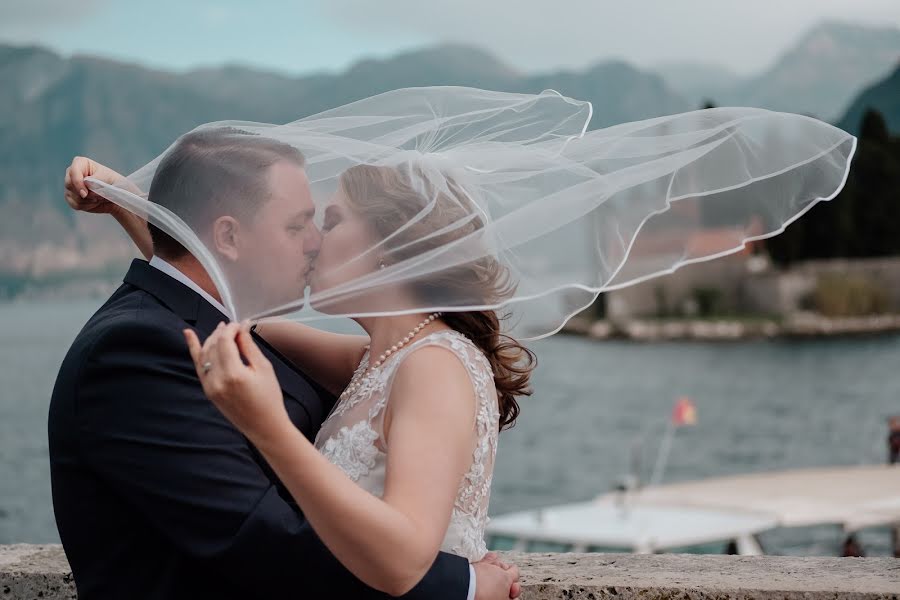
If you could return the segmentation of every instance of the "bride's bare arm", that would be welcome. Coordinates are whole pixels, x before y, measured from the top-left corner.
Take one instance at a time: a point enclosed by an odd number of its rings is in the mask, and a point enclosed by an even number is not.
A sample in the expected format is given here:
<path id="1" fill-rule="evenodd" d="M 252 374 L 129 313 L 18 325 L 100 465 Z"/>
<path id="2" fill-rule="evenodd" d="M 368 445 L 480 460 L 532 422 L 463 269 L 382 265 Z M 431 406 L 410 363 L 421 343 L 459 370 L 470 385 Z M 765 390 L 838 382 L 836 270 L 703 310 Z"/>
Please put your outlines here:
<path id="1" fill-rule="evenodd" d="M 365 347 L 369 342 L 369 337 L 361 335 L 348 335 L 325 332 L 299 323 L 283 320 L 269 320 L 257 324 L 256 332 L 283 354 L 307 375 L 335 395 L 339 395 L 348 384 L 365 351 Z"/>
<path id="2" fill-rule="evenodd" d="M 144 257 L 148 260 L 153 257 L 153 247 L 146 221 L 142 218 L 91 191 L 83 180 L 87 177 L 94 177 L 108 184 L 121 186 L 137 194 L 143 195 L 142 191 L 135 187 L 126 177 L 104 165 L 85 157 L 74 157 L 71 165 L 67 168 L 64 182 L 65 198 L 68 205 L 77 211 L 111 214 L 127 233 Z"/>
<path id="3" fill-rule="evenodd" d="M 474 390 L 465 368 L 449 350 L 428 346 L 411 353 L 397 369 L 390 397 L 392 415 L 384 495 L 381 499 L 360 487 L 338 467 L 327 460 L 291 423 L 285 411 L 280 388 L 269 364 L 245 330 L 238 330 L 234 324 L 220 327 L 202 346 L 190 330 L 185 333 L 207 395 L 238 428 L 256 445 L 290 491 L 323 542 L 342 564 L 368 585 L 392 595 L 402 595 L 417 585 L 434 561 L 447 530 L 460 481 L 470 464 L 476 441 Z M 212 365 L 204 376 L 202 365 L 208 361 Z M 248 366 L 241 361 L 240 353 L 248 359 Z"/>

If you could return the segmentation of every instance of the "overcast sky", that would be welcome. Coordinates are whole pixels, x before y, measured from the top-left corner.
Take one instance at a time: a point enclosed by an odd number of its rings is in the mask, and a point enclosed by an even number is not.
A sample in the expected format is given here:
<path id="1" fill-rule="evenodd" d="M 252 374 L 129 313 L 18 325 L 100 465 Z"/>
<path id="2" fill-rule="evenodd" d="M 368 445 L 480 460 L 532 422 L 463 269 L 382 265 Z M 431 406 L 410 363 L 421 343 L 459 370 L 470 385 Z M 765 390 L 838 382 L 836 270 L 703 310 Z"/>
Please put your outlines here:
<path id="1" fill-rule="evenodd" d="M 462 42 L 481 46 L 525 73 L 560 67 L 580 68 L 603 59 L 621 58 L 642 67 L 670 61 L 697 61 L 717 63 L 743 75 L 763 69 L 807 30 L 825 19 L 900 28 L 900 0 L 380 0 L 209 1 L 143 0 L 4 0 L 0 41 L 10 43 L 38 43 L 67 54 L 88 53 L 170 69 L 181 69 L 235 62 L 292 73 L 339 70 L 364 57 L 383 57 L 408 49 L 444 42 Z"/>

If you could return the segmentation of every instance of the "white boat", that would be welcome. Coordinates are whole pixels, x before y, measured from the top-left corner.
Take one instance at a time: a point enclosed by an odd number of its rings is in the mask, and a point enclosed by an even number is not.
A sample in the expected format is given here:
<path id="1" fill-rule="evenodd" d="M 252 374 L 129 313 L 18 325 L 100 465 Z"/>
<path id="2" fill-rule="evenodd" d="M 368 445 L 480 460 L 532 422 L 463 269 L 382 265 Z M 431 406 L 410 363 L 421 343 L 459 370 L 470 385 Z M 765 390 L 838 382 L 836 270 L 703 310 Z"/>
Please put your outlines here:
<path id="1" fill-rule="evenodd" d="M 867 466 L 800 469 L 712 478 L 611 492 L 590 501 L 529 510 L 493 517 L 487 527 L 488 547 L 526 551 L 623 552 L 644 553 L 667 552 L 699 552 L 756 555 L 764 553 L 757 535 L 771 529 L 830 524 L 840 526 L 847 536 L 865 528 L 880 526 L 900 526 L 900 465 L 873 465 Z"/>

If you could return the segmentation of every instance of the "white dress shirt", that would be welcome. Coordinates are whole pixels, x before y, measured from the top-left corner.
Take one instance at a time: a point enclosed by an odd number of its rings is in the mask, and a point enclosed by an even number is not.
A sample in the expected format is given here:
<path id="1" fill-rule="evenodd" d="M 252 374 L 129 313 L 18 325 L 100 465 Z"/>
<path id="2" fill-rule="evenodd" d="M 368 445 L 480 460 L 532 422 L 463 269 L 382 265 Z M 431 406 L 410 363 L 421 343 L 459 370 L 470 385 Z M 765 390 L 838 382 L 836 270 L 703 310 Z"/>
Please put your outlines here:
<path id="1" fill-rule="evenodd" d="M 217 300 L 204 290 L 196 283 L 175 267 L 158 256 L 154 255 L 149 261 L 149 265 L 156 268 L 166 274 L 188 287 L 200 295 L 224 315 L 228 315 L 229 313 L 222 303 Z"/>
<path id="2" fill-rule="evenodd" d="M 161 271 L 196 292 L 224 315 L 228 315 L 228 311 L 222 304 L 183 273 L 169 263 L 157 256 L 153 256 L 149 262 L 149 265 Z M 474 569 L 470 563 L 469 567 L 470 575 L 467 598 L 466 600 L 475 600 L 476 582 L 476 578 Z"/>

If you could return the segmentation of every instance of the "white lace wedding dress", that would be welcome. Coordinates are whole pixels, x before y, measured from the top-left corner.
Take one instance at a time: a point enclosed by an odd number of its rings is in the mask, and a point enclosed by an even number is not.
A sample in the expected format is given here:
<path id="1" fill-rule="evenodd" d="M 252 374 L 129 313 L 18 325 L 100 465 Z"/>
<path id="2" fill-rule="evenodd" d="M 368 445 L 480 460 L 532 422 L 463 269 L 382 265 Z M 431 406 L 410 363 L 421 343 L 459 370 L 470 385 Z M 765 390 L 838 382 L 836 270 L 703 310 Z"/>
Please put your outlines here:
<path id="1" fill-rule="evenodd" d="M 465 336 L 455 331 L 439 331 L 426 336 L 402 349 L 383 364 L 365 375 L 356 391 L 340 400 L 324 423 L 316 438 L 315 445 L 329 461 L 338 466 L 363 488 L 380 497 L 384 489 L 387 446 L 383 434 L 383 421 L 393 379 L 398 367 L 411 352 L 426 346 L 440 346 L 453 352 L 466 368 L 474 388 L 477 405 L 474 423 L 477 439 L 470 467 L 460 482 L 449 527 L 440 550 L 467 558 L 471 563 L 480 560 L 487 551 L 484 539 L 493 469 L 498 437 L 499 414 L 496 390 L 490 365 L 483 353 Z M 369 355 L 366 351 L 356 372 L 368 369 Z"/>

